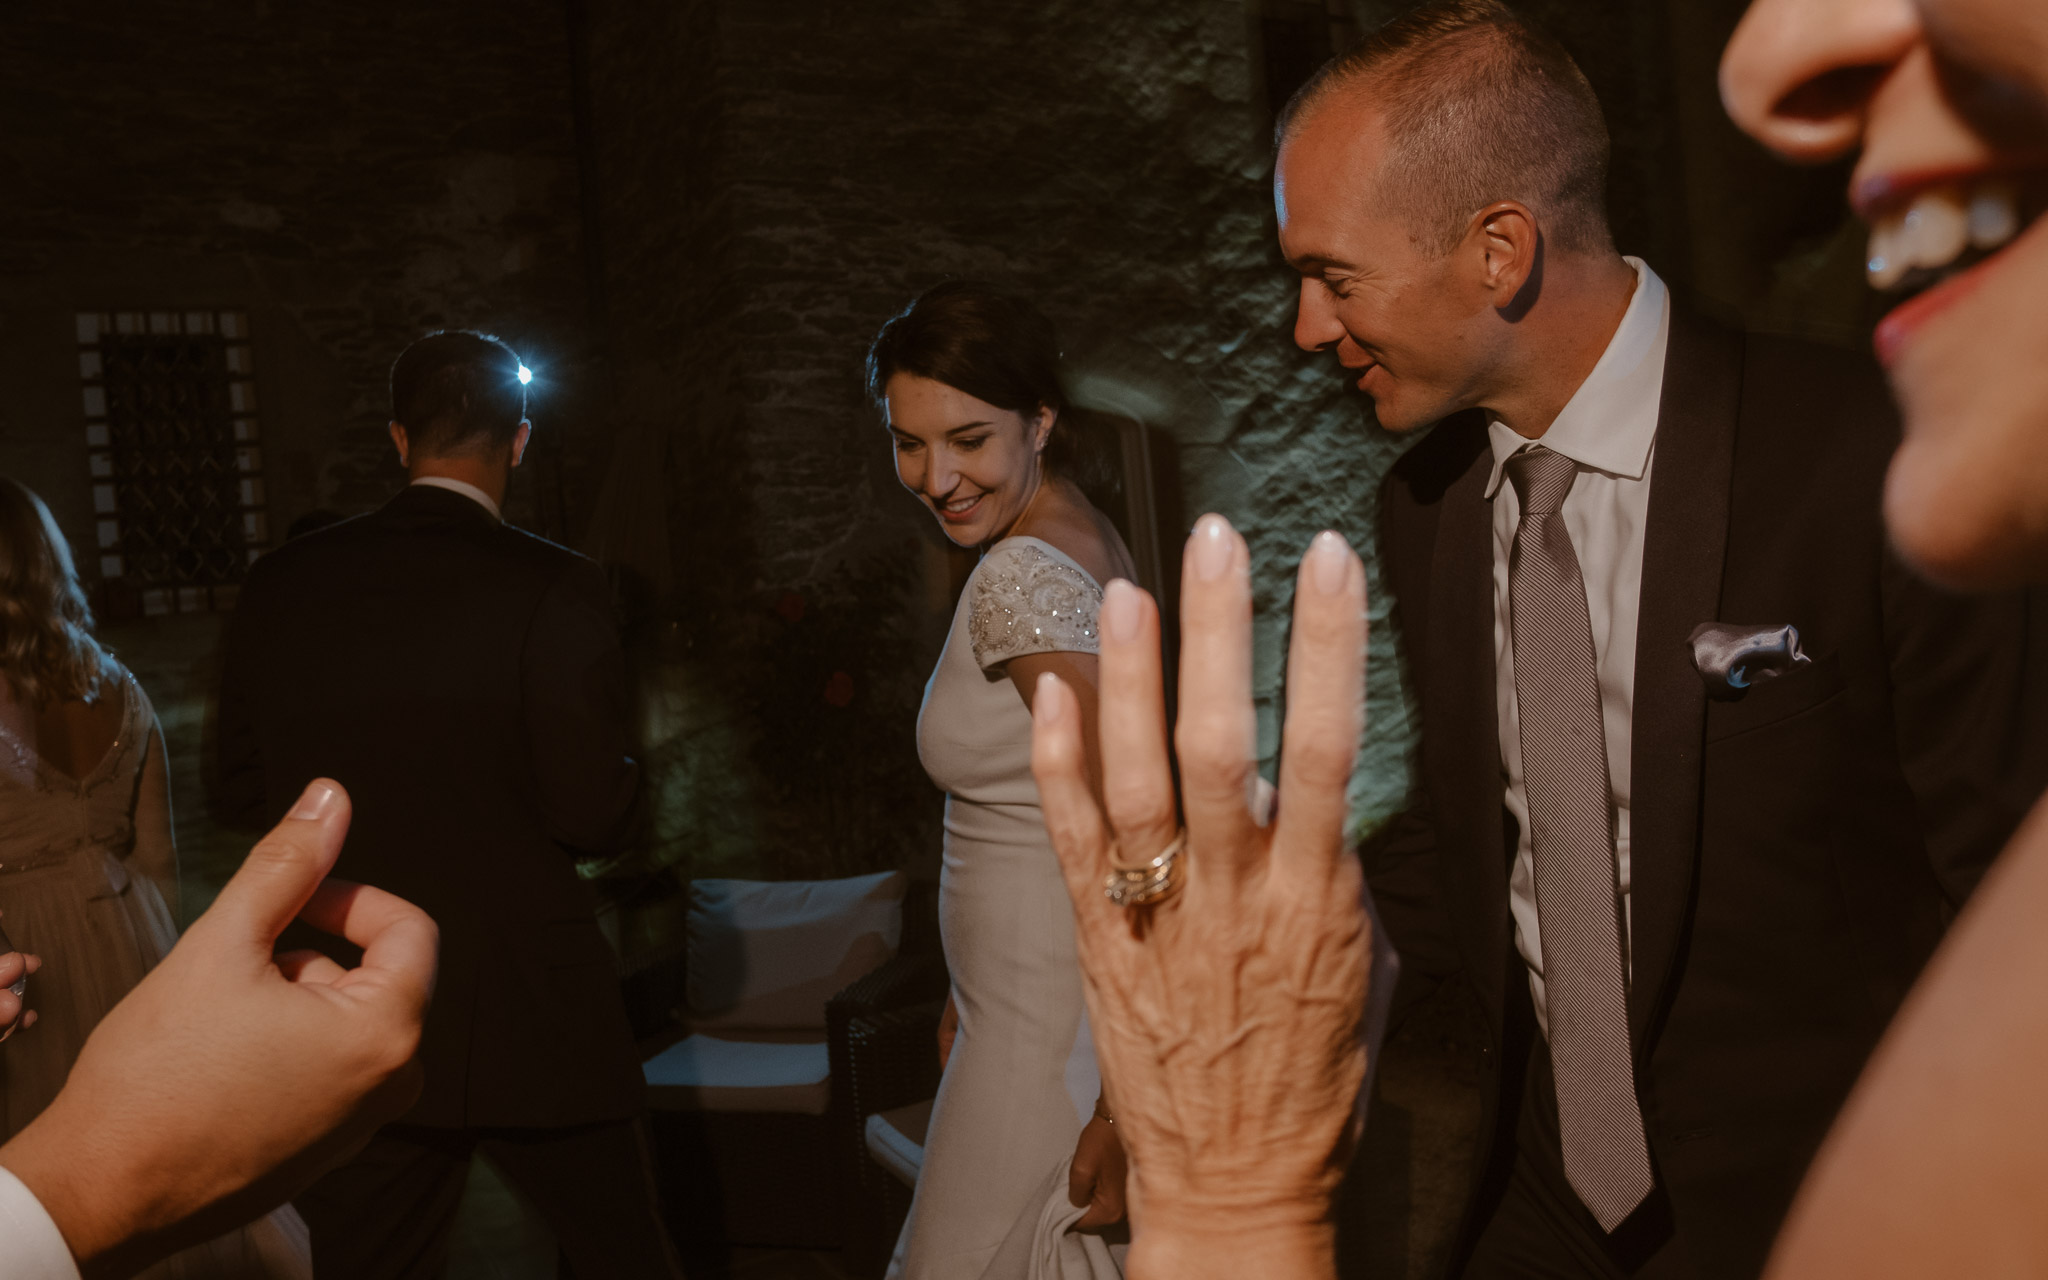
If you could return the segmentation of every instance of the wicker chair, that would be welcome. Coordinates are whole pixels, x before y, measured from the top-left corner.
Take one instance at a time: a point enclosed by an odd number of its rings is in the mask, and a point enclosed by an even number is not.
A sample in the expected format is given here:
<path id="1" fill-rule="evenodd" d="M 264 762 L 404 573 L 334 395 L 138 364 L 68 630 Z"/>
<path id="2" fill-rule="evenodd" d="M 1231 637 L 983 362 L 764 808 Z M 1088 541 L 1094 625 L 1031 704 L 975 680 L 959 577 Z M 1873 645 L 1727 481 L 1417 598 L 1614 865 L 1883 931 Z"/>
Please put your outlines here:
<path id="1" fill-rule="evenodd" d="M 832 1064 L 835 1139 L 846 1174 L 848 1212 L 845 1236 L 845 1263 L 854 1276 L 881 1275 L 910 1206 L 911 1190 L 867 1154 L 866 1127 L 870 1116 L 932 1098 L 940 1081 L 935 1035 L 950 982 L 938 940 L 935 883 L 913 883 L 906 898 L 903 943 L 896 957 L 833 998 L 826 1009 Z"/>
<path id="2" fill-rule="evenodd" d="M 908 956 L 900 944 L 897 954 L 826 1001 L 824 1045 L 797 1035 L 717 1033 L 718 1040 L 691 1035 L 693 1027 L 673 1015 L 641 1044 L 649 1078 L 649 1100 L 657 1170 L 672 1234 L 682 1243 L 821 1249 L 845 1245 L 856 1170 L 845 1137 L 852 1125 L 849 1085 L 842 1083 L 853 1021 L 896 1002 L 929 998 L 931 957 Z M 737 1054 L 741 1072 L 751 1071 L 756 1050 L 772 1078 L 785 1058 L 795 1063 L 795 1073 L 780 1087 L 770 1077 L 745 1090 L 708 1087 L 699 1081 L 729 1072 L 698 1073 L 682 1085 L 668 1081 L 693 1075 L 676 1064 L 708 1051 Z M 659 966 L 664 972 L 631 974 L 626 987 L 640 1006 L 682 990 L 686 953 L 673 953 Z M 924 935 L 937 933 L 929 893 L 917 896 L 914 885 L 905 920 L 904 942 L 924 947 Z M 817 1076 L 806 1075 L 802 1056 L 817 1052 Z M 945 980 L 941 961 L 936 987 L 943 996 Z M 933 915 L 929 928 L 918 916 Z"/>

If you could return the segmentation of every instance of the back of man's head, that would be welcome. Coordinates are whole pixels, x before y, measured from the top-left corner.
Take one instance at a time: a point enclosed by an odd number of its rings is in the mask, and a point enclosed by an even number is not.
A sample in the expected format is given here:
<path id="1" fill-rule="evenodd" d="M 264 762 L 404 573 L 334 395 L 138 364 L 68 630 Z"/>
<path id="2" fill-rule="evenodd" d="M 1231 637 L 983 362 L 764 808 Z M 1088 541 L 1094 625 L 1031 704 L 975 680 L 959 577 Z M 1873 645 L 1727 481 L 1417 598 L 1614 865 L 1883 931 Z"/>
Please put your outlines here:
<path id="1" fill-rule="evenodd" d="M 521 379 L 522 363 L 509 347 L 495 336 L 469 330 L 439 331 L 415 341 L 395 360 L 390 377 L 393 422 L 404 427 L 412 455 L 424 458 L 463 456 L 493 458 L 510 450 L 525 416 L 525 386 Z"/>
<path id="2" fill-rule="evenodd" d="M 1444 0 L 1417 7 L 1385 24 L 1354 49 L 1323 67 L 1289 102 L 1275 131 L 1282 143 L 1308 117 L 1335 104 L 1363 105 L 1379 116 L 1389 142 L 1376 193 L 1385 208 L 1400 213 L 1424 248 L 1445 254 L 1464 237 L 1474 214 L 1496 202 L 1513 200 L 1534 211 L 1555 249 L 1567 252 L 1611 251 L 1604 201 L 1610 137 L 1597 99 L 1584 75 L 1562 46 L 1496 0 Z"/>

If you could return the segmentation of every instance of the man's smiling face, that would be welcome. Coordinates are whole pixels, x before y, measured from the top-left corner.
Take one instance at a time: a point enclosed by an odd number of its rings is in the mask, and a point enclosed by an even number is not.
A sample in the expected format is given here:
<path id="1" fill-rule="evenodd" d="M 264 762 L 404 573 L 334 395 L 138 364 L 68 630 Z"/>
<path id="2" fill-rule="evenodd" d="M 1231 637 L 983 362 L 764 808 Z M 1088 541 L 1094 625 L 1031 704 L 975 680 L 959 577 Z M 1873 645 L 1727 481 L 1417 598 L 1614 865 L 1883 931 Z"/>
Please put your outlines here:
<path id="1" fill-rule="evenodd" d="M 1429 252 L 1406 220 L 1375 195 L 1388 148 L 1380 117 L 1354 95 L 1340 95 L 1315 107 L 1294 126 L 1282 146 L 1276 168 L 1275 193 L 1281 251 L 1301 278 L 1294 340 L 1306 351 L 1332 351 L 1374 402 L 1380 424 L 1397 432 L 1422 427 L 1482 402 L 1498 360 L 1498 326 L 1486 324 L 1494 299 L 1478 279 L 1485 260 L 1469 236 L 1445 255 Z"/>

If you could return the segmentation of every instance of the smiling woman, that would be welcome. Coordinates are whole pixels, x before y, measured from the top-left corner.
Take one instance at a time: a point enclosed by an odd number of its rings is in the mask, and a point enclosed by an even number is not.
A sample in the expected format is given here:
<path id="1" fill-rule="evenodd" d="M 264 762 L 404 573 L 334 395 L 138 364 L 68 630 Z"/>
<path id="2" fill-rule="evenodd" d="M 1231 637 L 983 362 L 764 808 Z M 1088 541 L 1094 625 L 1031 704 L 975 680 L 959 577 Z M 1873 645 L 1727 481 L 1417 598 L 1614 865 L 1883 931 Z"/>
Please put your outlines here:
<path id="1" fill-rule="evenodd" d="M 1737 123 L 1786 157 L 1818 162 L 1861 147 L 1849 196 L 1872 228 L 1869 283 L 1907 297 L 1880 325 L 1876 343 L 1904 412 L 1905 438 L 1887 477 L 1886 519 L 1899 545 L 1925 568 L 1965 585 L 2048 579 L 2048 222 L 2048 5 L 2030 0 L 1756 0 L 1725 54 L 1722 92 Z M 2048 939 L 2039 924 L 2048 893 L 2048 807 L 2039 806 L 1985 879 L 1886 1036 L 1807 1178 L 1766 1274 L 1783 1278 L 2041 1274 L 2048 1261 L 2048 1228 L 2037 1208 L 2048 1189 L 2048 1116 L 2039 1071 L 2048 1054 Z"/>
<path id="2" fill-rule="evenodd" d="M 882 327 L 867 356 L 868 381 L 892 440 L 898 477 L 957 544 L 986 550 L 964 591 L 918 721 L 919 753 L 928 775 L 948 793 L 939 908 L 952 986 L 938 1049 L 943 1069 L 915 1199 L 889 1274 L 918 1280 L 1023 1280 L 1037 1256 L 1058 1255 L 1064 1278 L 1094 1280 L 1120 1273 L 1120 1254 L 1095 1230 L 1123 1219 L 1123 1157 L 1085 1020 L 1071 913 L 1030 774 L 1031 704 L 1040 674 L 1056 673 L 1092 707 L 1097 680 L 1096 617 L 1106 582 L 1135 573 L 1124 541 L 1078 485 L 1054 328 L 1029 302 L 983 285 L 950 281 L 927 292 Z"/>
<path id="3" fill-rule="evenodd" d="M 2048 577 L 2048 378 L 2041 300 L 2048 276 L 2048 130 L 2048 7 L 2024 0 L 1757 0 L 1732 41 L 1723 64 L 1723 93 L 1736 122 L 1789 159 L 1820 162 L 1861 147 L 1849 194 L 1858 214 L 1871 224 L 1868 281 L 1901 299 L 1879 327 L 1876 342 L 1904 411 L 1906 438 L 1891 467 L 1886 500 L 1888 522 L 1902 549 L 1923 568 L 1957 584 L 1988 585 Z"/>

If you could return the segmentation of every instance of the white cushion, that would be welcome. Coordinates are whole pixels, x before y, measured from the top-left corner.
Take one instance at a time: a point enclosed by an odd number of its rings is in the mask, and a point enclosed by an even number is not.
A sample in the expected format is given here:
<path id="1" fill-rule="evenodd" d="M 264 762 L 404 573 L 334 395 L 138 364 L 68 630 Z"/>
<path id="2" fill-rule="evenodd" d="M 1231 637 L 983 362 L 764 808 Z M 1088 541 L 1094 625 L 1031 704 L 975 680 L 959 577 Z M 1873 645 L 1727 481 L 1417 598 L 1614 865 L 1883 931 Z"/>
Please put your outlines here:
<path id="1" fill-rule="evenodd" d="M 869 1115 L 864 1129 L 866 1147 L 872 1157 L 907 1186 L 914 1187 L 921 1169 L 925 1140 L 935 1099 Z"/>
<path id="2" fill-rule="evenodd" d="M 830 1100 L 830 1068 L 828 1047 L 822 1040 L 787 1043 L 727 1039 L 696 1033 L 643 1063 L 649 1107 L 658 1110 L 683 1110 L 825 1114 Z"/>
<path id="3" fill-rule="evenodd" d="M 703 879 L 692 882 L 688 926 L 687 1004 L 690 1024 L 697 1029 L 824 1029 L 824 1005 L 830 997 L 892 957 L 900 940 L 905 877 L 900 871 L 840 880 L 785 882 Z"/>

